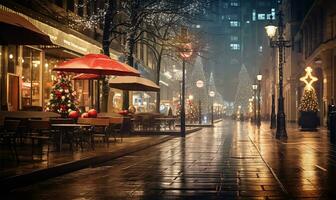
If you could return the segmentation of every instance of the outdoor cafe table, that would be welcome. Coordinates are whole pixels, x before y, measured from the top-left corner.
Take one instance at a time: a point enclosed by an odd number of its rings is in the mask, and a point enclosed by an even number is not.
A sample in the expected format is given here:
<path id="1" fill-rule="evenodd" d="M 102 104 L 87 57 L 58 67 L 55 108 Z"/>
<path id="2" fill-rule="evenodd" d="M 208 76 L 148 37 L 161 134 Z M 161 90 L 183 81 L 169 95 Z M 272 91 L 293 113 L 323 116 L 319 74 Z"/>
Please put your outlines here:
<path id="1" fill-rule="evenodd" d="M 163 121 L 164 125 L 167 125 L 168 122 L 169 129 L 171 129 L 171 125 L 174 125 L 174 121 L 175 122 L 177 118 L 169 117 L 162 117 L 164 118 L 158 117 L 160 118 L 156 118 L 154 119 L 160 122 L 160 125 Z"/>
<path id="2" fill-rule="evenodd" d="M 17 111 L 13 112 L 9 111 L 0 111 L 0 117 L 7 118 L 15 118 L 22 119 L 39 118 L 53 118 L 60 117 L 60 114 L 55 113 L 51 112 L 35 111 Z"/>
<path id="3" fill-rule="evenodd" d="M 63 133 L 64 135 L 68 133 L 69 129 L 71 129 L 79 127 L 79 128 L 82 127 L 91 127 L 91 125 L 85 124 L 51 124 L 52 129 L 53 128 L 56 128 L 60 130 L 61 131 L 59 135 L 60 135 L 59 140 L 59 150 L 61 153 L 62 147 L 62 143 Z"/>

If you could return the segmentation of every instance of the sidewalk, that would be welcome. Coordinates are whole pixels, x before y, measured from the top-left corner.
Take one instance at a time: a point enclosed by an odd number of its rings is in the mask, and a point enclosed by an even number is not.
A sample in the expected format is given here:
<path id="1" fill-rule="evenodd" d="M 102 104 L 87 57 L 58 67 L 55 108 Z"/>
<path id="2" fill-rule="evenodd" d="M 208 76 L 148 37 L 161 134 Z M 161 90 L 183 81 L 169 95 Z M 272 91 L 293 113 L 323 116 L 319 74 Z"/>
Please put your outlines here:
<path id="1" fill-rule="evenodd" d="M 330 143 L 328 133 L 326 129 L 322 128 L 317 132 L 305 132 L 299 131 L 299 127 L 293 124 L 288 124 L 287 129 L 288 139 L 281 141 L 274 138 L 275 130 L 269 130 L 269 124 L 263 123 L 259 131 L 253 124 L 249 130 L 249 137 L 256 147 L 264 160 L 272 170 L 274 174 L 279 180 L 290 197 L 297 198 L 320 198 L 324 199 L 336 196 L 336 194 L 333 188 L 336 183 L 336 146 Z"/>
<path id="2" fill-rule="evenodd" d="M 0 150 L 1 155 L 0 170 L 0 187 L 9 189 L 22 186 L 67 173 L 78 170 L 105 162 L 142 150 L 169 140 L 180 135 L 172 133 L 160 134 L 156 132 L 149 135 L 137 135 L 139 134 L 124 136 L 122 142 L 121 142 L 119 137 L 116 141 L 111 141 L 109 145 L 105 143 L 96 143 L 94 150 L 88 149 L 71 151 L 66 145 L 63 152 L 58 152 L 51 150 L 48 161 L 46 154 L 42 158 L 39 156 L 35 156 L 36 160 L 32 160 L 31 151 L 31 145 L 27 145 L 19 146 L 17 150 L 20 157 L 20 162 L 18 165 L 12 158 L 11 160 L 4 158 L 9 156 L 7 151 L 7 153 Z M 187 134 L 200 130 L 200 128 L 188 128 L 186 131 Z"/>

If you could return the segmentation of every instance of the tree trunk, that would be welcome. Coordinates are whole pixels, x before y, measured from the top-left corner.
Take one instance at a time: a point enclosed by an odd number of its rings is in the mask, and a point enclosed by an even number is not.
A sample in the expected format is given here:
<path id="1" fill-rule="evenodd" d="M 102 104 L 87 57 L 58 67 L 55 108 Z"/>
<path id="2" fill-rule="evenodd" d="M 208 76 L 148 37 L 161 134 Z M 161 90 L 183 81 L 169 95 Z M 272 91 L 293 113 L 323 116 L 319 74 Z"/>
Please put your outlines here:
<path id="1" fill-rule="evenodd" d="M 134 61 L 133 54 L 135 49 L 136 41 L 136 35 L 139 25 L 139 19 L 137 19 L 137 10 L 139 2 L 138 1 L 134 1 L 132 5 L 133 9 L 131 9 L 131 14 L 130 18 L 131 22 L 131 27 L 128 34 L 127 33 L 126 44 L 126 56 L 127 64 L 133 67 L 135 67 L 134 65 Z M 127 110 L 129 107 L 129 91 L 123 91 L 123 107 L 122 105 L 123 110 Z"/>
<path id="2" fill-rule="evenodd" d="M 109 50 L 111 42 L 110 38 L 111 32 L 111 27 L 113 20 L 113 11 L 115 7 L 114 2 L 114 0 L 110 0 L 108 3 L 108 7 L 105 15 L 103 33 L 103 38 L 102 42 L 103 50 L 105 55 L 110 56 L 110 52 Z M 101 77 L 103 78 L 102 85 L 102 91 L 103 95 L 102 100 L 102 104 L 101 111 L 103 112 L 107 112 L 108 110 L 108 105 L 109 89 L 108 82 L 105 77 Z"/>
<path id="3" fill-rule="evenodd" d="M 161 64 L 163 49 L 162 47 L 158 56 L 157 64 L 156 69 L 156 84 L 159 85 L 160 85 L 160 78 Z M 156 100 L 156 112 L 159 113 L 160 113 L 160 106 L 161 96 L 160 98 L 161 93 L 161 89 L 157 92 L 156 97 L 157 97 Z"/>

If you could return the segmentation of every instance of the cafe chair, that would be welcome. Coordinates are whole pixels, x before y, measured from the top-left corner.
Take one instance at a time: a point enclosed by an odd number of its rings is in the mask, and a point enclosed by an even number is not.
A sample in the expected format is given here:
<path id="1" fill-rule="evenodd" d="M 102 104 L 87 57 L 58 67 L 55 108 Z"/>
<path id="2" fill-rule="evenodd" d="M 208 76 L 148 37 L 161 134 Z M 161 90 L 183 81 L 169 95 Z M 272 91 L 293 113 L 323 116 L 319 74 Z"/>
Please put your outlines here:
<path id="1" fill-rule="evenodd" d="M 29 120 L 28 123 L 29 131 L 29 135 L 26 136 L 28 137 L 26 138 L 31 139 L 32 149 L 32 158 L 34 161 L 34 157 L 35 151 L 34 153 L 35 148 L 35 144 L 39 145 L 37 146 L 40 147 L 41 147 L 41 153 L 38 155 L 41 155 L 41 159 L 43 159 L 43 145 L 46 144 L 47 146 L 47 160 L 49 160 L 50 144 L 51 146 L 52 141 L 52 137 L 50 131 L 50 122 L 45 120 Z"/>
<path id="2" fill-rule="evenodd" d="M 0 137 L 1 145 L 8 147 L 11 153 L 11 154 L 18 163 L 19 163 L 19 157 L 17 151 L 17 147 L 18 131 L 20 123 L 20 120 L 9 120 L 5 119 L 3 129 L 2 129 Z"/>

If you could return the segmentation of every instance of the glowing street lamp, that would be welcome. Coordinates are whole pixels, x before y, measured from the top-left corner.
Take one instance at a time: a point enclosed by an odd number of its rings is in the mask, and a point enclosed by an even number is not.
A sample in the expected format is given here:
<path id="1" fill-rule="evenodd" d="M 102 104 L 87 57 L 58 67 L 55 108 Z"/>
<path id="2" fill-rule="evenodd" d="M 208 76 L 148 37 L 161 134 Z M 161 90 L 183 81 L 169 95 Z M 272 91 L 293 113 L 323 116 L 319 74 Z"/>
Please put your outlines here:
<path id="1" fill-rule="evenodd" d="M 271 38 L 275 37 L 277 29 L 277 26 L 276 26 L 272 24 L 269 24 L 265 26 L 266 32 L 268 37 Z"/>
<path id="2" fill-rule="evenodd" d="M 284 34 L 285 25 L 284 20 L 284 15 L 281 9 L 278 14 L 278 23 L 277 27 L 273 25 L 269 25 L 265 27 L 267 35 L 269 36 L 270 40 L 270 46 L 273 48 L 278 48 L 278 52 L 279 72 L 278 74 L 279 78 L 279 89 L 278 106 L 276 129 L 276 138 L 279 139 L 283 139 L 287 138 L 286 123 L 286 118 L 284 108 L 283 85 L 283 69 L 285 61 L 285 48 L 289 48 L 290 46 L 290 41 L 286 40 Z"/>

